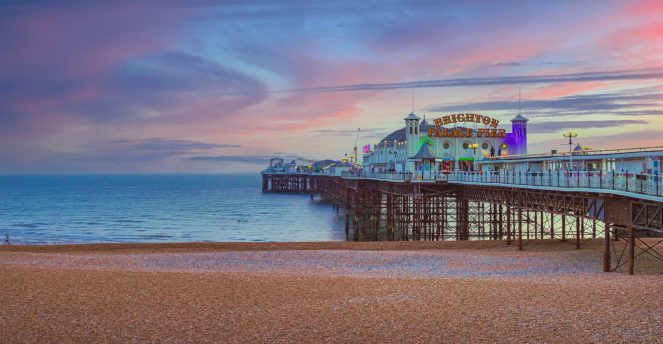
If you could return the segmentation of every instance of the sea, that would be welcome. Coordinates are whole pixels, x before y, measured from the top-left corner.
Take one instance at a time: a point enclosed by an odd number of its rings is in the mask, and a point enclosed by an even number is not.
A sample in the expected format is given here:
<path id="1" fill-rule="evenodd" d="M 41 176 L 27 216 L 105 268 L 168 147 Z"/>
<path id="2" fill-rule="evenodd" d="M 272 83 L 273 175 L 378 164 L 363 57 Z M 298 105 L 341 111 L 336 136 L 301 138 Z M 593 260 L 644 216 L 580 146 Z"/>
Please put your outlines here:
<path id="1" fill-rule="evenodd" d="M 308 195 L 261 193 L 261 175 L 257 174 L 173 174 L 151 175 L 0 175 L 0 235 L 3 241 L 6 234 L 12 244 L 118 243 L 193 242 L 275 242 L 298 241 L 345 241 L 344 221 L 342 215 L 337 215 L 330 204 L 311 199 Z"/>

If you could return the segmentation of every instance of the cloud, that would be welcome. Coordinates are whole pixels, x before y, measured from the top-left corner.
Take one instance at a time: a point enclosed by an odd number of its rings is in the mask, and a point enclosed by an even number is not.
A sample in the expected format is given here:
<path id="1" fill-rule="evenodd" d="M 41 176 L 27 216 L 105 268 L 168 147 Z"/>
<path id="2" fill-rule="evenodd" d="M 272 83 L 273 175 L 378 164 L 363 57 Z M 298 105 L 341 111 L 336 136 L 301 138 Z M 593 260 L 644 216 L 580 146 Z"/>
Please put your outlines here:
<path id="1" fill-rule="evenodd" d="M 225 162 L 241 163 L 256 164 L 261 164 L 268 165 L 269 161 L 274 156 L 250 155 L 219 155 L 217 156 L 194 156 L 185 159 L 195 161 Z"/>
<path id="2" fill-rule="evenodd" d="M 142 151 L 163 152 L 162 151 L 184 153 L 199 150 L 206 150 L 218 148 L 238 148 L 242 146 L 234 144 L 221 144 L 187 140 L 182 140 L 162 138 L 148 138 L 150 139 L 134 140 L 115 140 L 111 143 L 122 145 L 126 149 L 138 151 Z"/>
<path id="3" fill-rule="evenodd" d="M 321 129 L 317 130 L 313 130 L 310 132 L 321 134 L 332 134 L 338 136 L 351 136 L 353 137 L 357 135 L 357 130 L 348 129 L 342 130 Z M 362 137 L 375 137 L 382 136 L 387 129 L 385 128 L 372 128 L 368 129 L 360 129 L 359 136 Z"/>
<path id="4" fill-rule="evenodd" d="M 111 80 L 110 85 L 115 92 L 125 92 L 131 94 L 136 92 L 149 93 L 178 91 L 179 92 L 187 91 L 194 93 L 203 90 L 209 94 L 232 90 L 239 94 L 253 95 L 258 98 L 263 97 L 265 87 L 261 82 L 247 75 L 228 68 L 217 62 L 182 51 L 170 50 L 146 55 L 139 58 L 129 60 L 117 66 Z"/>
<path id="5" fill-rule="evenodd" d="M 246 155 L 224 155 L 204 156 L 206 155 L 188 157 L 184 159 L 191 161 L 225 162 L 253 164 L 259 164 L 264 165 L 268 164 L 270 159 L 277 157 L 281 158 L 287 161 L 294 160 L 309 162 L 315 162 L 321 160 L 315 158 L 300 156 L 302 155 L 280 152 L 279 152 L 269 156 L 265 155 L 254 155 L 250 154 Z"/>
<path id="6" fill-rule="evenodd" d="M 498 85 L 516 85 L 550 83 L 573 82 L 607 81 L 626 80 L 644 80 L 663 79 L 663 69 L 633 69 L 631 70 L 607 71 L 559 74 L 516 76 L 488 77 L 458 78 L 406 82 L 358 84 L 300 89 L 295 91 L 332 92 L 343 92 L 377 90 L 423 88 L 453 87 L 493 86 Z"/>
<path id="7" fill-rule="evenodd" d="M 584 146 L 587 145 L 592 147 L 597 150 L 612 149 L 619 149 L 635 147 L 655 147 L 660 146 L 661 131 L 656 130 L 645 130 L 641 131 L 629 132 L 628 134 L 620 133 L 588 137 L 580 136 L 574 141 Z M 568 150 L 568 141 L 563 139 L 560 134 L 559 138 L 541 141 L 528 145 L 528 152 L 532 153 L 545 152 L 555 148 L 563 150 Z"/>
<path id="8" fill-rule="evenodd" d="M 646 124 L 650 123 L 649 121 L 641 120 L 603 120 L 599 121 L 575 121 L 555 122 L 551 121 L 547 122 L 534 122 L 528 125 L 531 133 L 553 133 L 571 129 L 587 129 L 602 128 L 619 127 L 627 125 Z"/>
<path id="9" fill-rule="evenodd" d="M 0 107 L 9 105 L 26 111 L 51 110 L 55 107 L 74 101 L 98 99 L 103 93 L 102 82 L 118 63 L 159 50 L 168 48 L 170 40 L 178 36 L 178 31 L 190 16 L 189 11 L 170 11 L 156 4 L 142 3 L 131 6 L 131 10 L 127 10 L 126 5 L 110 3 L 81 6 L 58 6 L 39 3 L 27 3 L 21 6 L 9 4 L 12 14 L 0 19 L 0 41 L 4 42 L 0 56 L 0 87 L 3 91 L 0 97 Z"/>
<path id="10" fill-rule="evenodd" d="M 101 121 L 138 121 L 159 119 L 190 122 L 212 116 L 231 116 L 237 110 L 262 102 L 267 96 L 266 86 L 255 78 L 228 68 L 214 61 L 184 52 L 171 50 L 151 54 L 119 63 L 102 83 L 105 89 L 103 97 L 89 101 L 74 102 L 63 106 L 59 110 L 81 115 L 86 118 Z M 219 93 L 233 94 L 223 96 Z"/>
<path id="11" fill-rule="evenodd" d="M 653 90 L 650 98 L 625 91 L 637 85 L 661 84 L 660 0 L 634 14 L 623 10 L 640 2 L 583 2 L 570 7 L 568 2 L 475 2 L 422 0 L 313 2 L 305 0 L 262 1 L 154 0 L 98 2 L 81 0 L 0 0 L 0 154 L 3 158 L 0 169 L 28 171 L 76 170 L 101 171 L 125 165 L 127 171 L 208 171 L 245 169 L 247 159 L 267 160 L 271 149 L 311 156 L 337 156 L 354 143 L 355 127 L 368 127 L 360 133 L 360 140 L 386 136 L 373 126 L 397 128 L 410 108 L 409 89 L 431 88 L 417 92 L 417 106 L 472 111 L 469 107 L 515 111 L 516 101 L 493 101 L 510 97 L 516 84 L 528 87 L 533 99 L 522 102 L 527 116 L 588 115 L 574 120 L 602 120 L 605 114 L 627 115 L 663 115 L 661 100 Z M 650 128 L 658 128 L 662 119 L 649 117 Z M 587 95 L 591 92 L 616 92 L 612 95 Z M 624 131 L 643 126 L 632 122 Z M 542 130 L 554 130 L 556 124 L 547 124 Z M 239 145 L 225 147 L 216 140 Z"/>
<path id="12" fill-rule="evenodd" d="M 172 139 L 162 138 L 150 138 L 146 139 L 137 139 L 115 140 L 108 142 L 98 143 L 85 150 L 78 152 L 71 152 L 63 154 L 58 154 L 60 159 L 65 159 L 73 163 L 104 164 L 113 163 L 117 165 L 143 165 L 147 163 L 165 162 L 177 157 L 184 157 L 199 154 L 204 151 L 207 152 L 219 149 L 240 148 L 240 145 L 230 144 L 223 144 L 191 140 Z"/>
<path id="13" fill-rule="evenodd" d="M 504 66 L 509 67 L 522 66 L 523 64 L 524 63 L 516 62 L 502 62 L 494 64 L 494 66 L 502 67 Z"/>
<path id="14" fill-rule="evenodd" d="M 533 99 L 523 100 L 520 105 L 524 113 L 544 115 L 557 114 L 586 114 L 590 115 L 603 114 L 628 115 L 662 115 L 663 111 L 659 109 L 663 103 L 663 93 L 613 93 L 611 94 L 590 94 L 561 97 L 549 99 Z M 507 99 L 472 103 L 444 105 L 430 107 L 426 110 L 437 112 L 470 111 L 513 111 L 519 108 L 519 100 Z"/>

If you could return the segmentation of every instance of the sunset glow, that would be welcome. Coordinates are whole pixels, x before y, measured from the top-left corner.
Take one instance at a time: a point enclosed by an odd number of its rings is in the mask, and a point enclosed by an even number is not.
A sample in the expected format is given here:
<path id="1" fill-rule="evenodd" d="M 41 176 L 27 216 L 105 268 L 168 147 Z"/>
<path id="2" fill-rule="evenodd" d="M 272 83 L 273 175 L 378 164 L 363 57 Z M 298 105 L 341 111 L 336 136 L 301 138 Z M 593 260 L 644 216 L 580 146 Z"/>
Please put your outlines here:
<path id="1" fill-rule="evenodd" d="M 289 1 L 285 2 L 149 1 L 11 1 L 0 3 L 0 173 L 60 173 L 237 172 L 262 170 L 271 156 L 312 159 L 338 159 L 353 148 L 357 128 L 361 128 L 358 145 L 373 144 L 403 125 L 402 118 L 411 112 L 414 89 L 414 113 L 431 119 L 454 113 L 480 113 L 507 123 L 519 110 L 518 91 L 522 89 L 521 112 L 529 118 L 528 152 L 535 153 L 564 148 L 563 131 L 578 131 L 580 143 L 596 149 L 662 145 L 663 130 L 663 1 L 449 2 L 362 1 L 332 2 Z"/>

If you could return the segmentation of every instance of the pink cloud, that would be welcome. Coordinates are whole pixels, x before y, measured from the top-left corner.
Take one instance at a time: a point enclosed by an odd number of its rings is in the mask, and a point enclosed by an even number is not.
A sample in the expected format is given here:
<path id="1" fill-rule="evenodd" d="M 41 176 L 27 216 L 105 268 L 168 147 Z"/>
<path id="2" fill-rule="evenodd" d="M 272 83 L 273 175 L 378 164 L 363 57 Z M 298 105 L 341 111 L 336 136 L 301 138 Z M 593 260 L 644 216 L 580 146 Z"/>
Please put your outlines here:
<path id="1" fill-rule="evenodd" d="M 98 99 L 104 95 L 102 80 L 120 63 L 128 59 L 168 47 L 177 35 L 177 31 L 190 14 L 186 11 L 167 11 L 156 4 L 148 2 L 127 6 L 127 4 L 107 5 L 99 7 L 88 6 L 76 7 L 48 7 L 37 11 L 23 12 L 4 18 L 0 23 L 0 36 L 5 43 L 0 58 L 0 77 L 13 85 L 8 98 L 2 102 L 17 111 L 34 111 L 51 110 L 65 103 Z"/>
<path id="2" fill-rule="evenodd" d="M 528 88 L 526 91 L 525 97 L 529 99 L 547 99 L 570 96 L 585 92 L 594 91 L 606 86 L 607 82 L 588 82 L 584 83 L 564 83 L 541 86 L 540 87 Z"/>

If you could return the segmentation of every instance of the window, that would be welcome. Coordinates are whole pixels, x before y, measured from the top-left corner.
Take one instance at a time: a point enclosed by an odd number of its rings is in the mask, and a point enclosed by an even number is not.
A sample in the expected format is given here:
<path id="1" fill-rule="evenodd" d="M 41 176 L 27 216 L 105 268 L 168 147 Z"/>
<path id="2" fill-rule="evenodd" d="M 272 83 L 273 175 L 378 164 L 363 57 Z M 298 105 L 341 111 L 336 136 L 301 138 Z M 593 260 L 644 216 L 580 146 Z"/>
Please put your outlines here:
<path id="1" fill-rule="evenodd" d="M 410 134 L 413 134 L 413 128 L 411 125 L 409 129 L 411 130 L 409 130 Z"/>
<path id="2" fill-rule="evenodd" d="M 468 149 L 469 147 L 469 146 L 468 142 L 464 142 L 462 147 L 464 148 L 462 149 Z"/>
<path id="3" fill-rule="evenodd" d="M 484 142 L 482 145 L 482 149 L 487 150 L 489 146 L 488 143 Z"/>
<path id="4" fill-rule="evenodd" d="M 449 142 L 444 142 L 443 144 L 443 148 L 445 149 L 449 149 L 450 145 Z"/>

